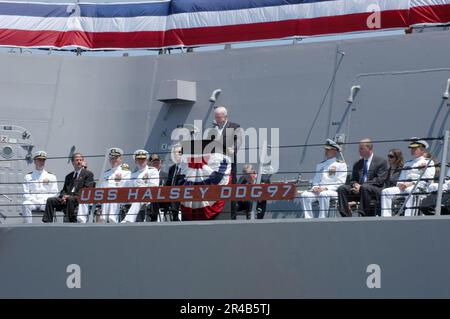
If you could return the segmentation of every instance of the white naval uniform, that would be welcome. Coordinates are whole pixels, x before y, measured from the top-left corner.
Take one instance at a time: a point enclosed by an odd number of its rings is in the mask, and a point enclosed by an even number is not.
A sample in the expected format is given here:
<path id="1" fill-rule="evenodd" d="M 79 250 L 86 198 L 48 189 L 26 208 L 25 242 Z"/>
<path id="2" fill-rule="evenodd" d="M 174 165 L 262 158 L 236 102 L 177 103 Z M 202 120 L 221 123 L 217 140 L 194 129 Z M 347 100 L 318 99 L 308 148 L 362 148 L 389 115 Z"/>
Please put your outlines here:
<path id="1" fill-rule="evenodd" d="M 155 186 L 155 187 L 159 186 L 159 173 L 157 169 L 153 167 L 146 166 L 144 169 L 135 171 L 131 175 L 131 177 L 127 186 L 130 187 L 148 187 Z M 122 223 L 131 222 L 135 222 L 138 214 L 143 204 L 144 203 L 136 202 L 131 204 L 131 206 L 127 214 Z"/>
<path id="2" fill-rule="evenodd" d="M 47 198 L 57 196 L 58 192 L 57 180 L 55 175 L 50 173 L 43 169 L 42 171 L 34 170 L 25 176 L 23 185 L 24 193 L 24 200 L 21 213 L 24 223 L 32 223 L 32 210 L 45 210 Z"/>
<path id="3" fill-rule="evenodd" d="M 320 209 L 319 218 L 324 218 L 328 216 L 329 204 L 331 197 L 337 197 L 337 188 L 345 183 L 347 175 L 347 166 L 345 162 L 337 161 L 335 157 L 319 163 L 316 167 L 316 173 L 312 182 L 313 187 L 308 191 L 303 192 L 300 196 L 304 211 L 304 218 L 313 218 L 314 216 L 312 209 L 312 203 L 318 200 Z M 314 193 L 312 190 L 316 187 L 322 187 L 328 189 L 318 193 Z"/>
<path id="4" fill-rule="evenodd" d="M 444 181 L 442 190 L 445 191 L 450 190 L 450 168 L 447 173 L 447 181 Z M 432 192 L 437 192 L 438 190 L 438 183 L 431 183 L 428 187 L 427 191 L 431 193 Z"/>
<path id="5" fill-rule="evenodd" d="M 105 172 L 101 186 L 103 188 L 119 187 L 123 187 L 127 185 L 131 177 L 131 171 L 125 170 L 120 165 L 110 169 Z M 119 221 L 120 207 L 121 203 L 103 203 L 102 206 L 100 218 L 101 222 L 106 222 L 109 220 L 110 223 L 118 223 Z"/>
<path id="6" fill-rule="evenodd" d="M 392 200 L 399 194 L 410 194 L 415 184 L 422 172 L 425 168 L 425 172 L 416 190 L 420 193 L 420 189 L 425 189 L 429 180 L 433 178 L 435 174 L 434 161 L 428 162 L 430 160 L 422 156 L 407 162 L 406 162 L 397 182 L 397 186 L 383 189 L 381 195 L 381 200 L 382 216 L 387 217 L 392 216 Z M 413 201 L 413 196 L 410 196 L 408 200 L 405 204 L 405 216 L 411 216 L 413 211 L 411 208 Z M 407 183 L 412 181 L 414 184 L 406 188 L 404 192 L 402 193 L 398 185 L 402 183 Z M 426 167 L 427 163 L 430 166 Z"/>

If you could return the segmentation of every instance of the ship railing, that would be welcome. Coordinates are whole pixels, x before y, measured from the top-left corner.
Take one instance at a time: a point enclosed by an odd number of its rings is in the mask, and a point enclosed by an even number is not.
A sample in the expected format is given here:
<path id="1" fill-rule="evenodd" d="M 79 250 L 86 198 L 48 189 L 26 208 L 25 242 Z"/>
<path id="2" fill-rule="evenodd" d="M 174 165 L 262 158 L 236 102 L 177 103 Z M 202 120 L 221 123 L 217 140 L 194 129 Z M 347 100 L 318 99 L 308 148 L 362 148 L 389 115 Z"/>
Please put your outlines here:
<path id="1" fill-rule="evenodd" d="M 311 180 L 302 177 L 306 175 L 313 175 L 318 172 L 314 170 L 281 170 L 271 174 L 274 181 L 295 184 L 297 188 L 297 196 L 291 201 L 293 206 L 284 211 L 291 213 L 298 212 L 297 217 L 300 217 L 303 210 L 300 204 L 300 196 L 302 192 L 311 188 Z M 448 130 L 444 135 L 446 136 L 422 138 L 429 141 L 436 141 L 443 145 L 441 162 L 432 164 L 431 160 L 428 162 L 427 167 L 440 167 L 441 171 L 439 178 L 436 196 L 436 215 L 440 215 L 445 174 L 449 165 L 447 162 L 448 144 Z M 406 199 L 399 207 L 397 202 L 395 209 L 396 215 L 401 215 L 405 209 L 413 209 L 418 210 L 420 207 L 420 200 L 431 194 L 426 188 L 418 188 L 406 195 Z M 0 203 L 0 211 L 3 216 L 0 216 L 0 221 L 4 222 L 7 219 L 19 221 L 23 218 L 19 214 L 15 216 L 11 215 L 7 215 L 1 212 L 2 207 L 19 207 L 23 206 L 21 198 L 24 194 L 23 191 L 17 190 L 2 193 L 3 197 L 10 198 L 15 196 L 15 200 L 11 202 Z M 288 148 L 322 147 L 323 143 L 315 144 L 281 145 L 279 149 Z M 372 141 L 373 144 L 390 143 L 410 141 L 410 139 L 393 139 L 391 140 L 376 140 Z M 1 181 L 0 185 L 21 187 L 23 181 Z M 93 216 L 99 213 L 99 205 L 95 204 L 90 206 L 88 215 Z M 272 205 L 273 208 L 269 207 L 266 212 L 277 213 L 282 213 L 283 209 L 277 209 L 276 205 Z M 253 208 L 252 209 L 251 219 L 257 218 L 256 201 L 252 201 Z M 106 158 L 106 155 L 86 155 L 86 159 Z M 406 207 L 407 203 L 410 196 L 415 196 L 418 200 L 412 201 L 412 206 Z M 424 169 L 418 181 L 423 181 L 428 185 L 433 181 L 423 178 Z M 359 141 L 352 142 L 340 143 L 341 147 L 348 145 L 358 145 Z M 263 176 L 263 165 L 259 165 L 258 177 Z M 56 160 L 67 160 L 67 157 L 49 157 L 49 159 Z M 349 164 L 346 172 L 347 176 L 351 174 L 351 168 Z M 159 152 L 161 158 L 171 152 Z M 11 158 L 6 161 L 25 160 L 29 161 L 29 159 L 19 159 Z M 63 180 L 57 180 L 58 185 L 62 184 Z M 245 175 L 242 173 L 236 173 L 236 176 Z M 331 186 L 332 184 L 324 184 L 321 186 Z M 132 156 L 132 153 L 123 155 L 127 156 Z M 277 204 L 274 202 L 269 202 L 269 204 Z M 250 149 L 253 147 L 248 147 L 245 149 Z M 106 171 L 103 166 L 102 171 Z M 336 205 L 331 205 L 336 209 Z M 59 217 L 63 217 L 60 213 Z M 96 182 L 100 181 L 97 178 Z M 162 213 L 159 210 L 158 214 Z"/>

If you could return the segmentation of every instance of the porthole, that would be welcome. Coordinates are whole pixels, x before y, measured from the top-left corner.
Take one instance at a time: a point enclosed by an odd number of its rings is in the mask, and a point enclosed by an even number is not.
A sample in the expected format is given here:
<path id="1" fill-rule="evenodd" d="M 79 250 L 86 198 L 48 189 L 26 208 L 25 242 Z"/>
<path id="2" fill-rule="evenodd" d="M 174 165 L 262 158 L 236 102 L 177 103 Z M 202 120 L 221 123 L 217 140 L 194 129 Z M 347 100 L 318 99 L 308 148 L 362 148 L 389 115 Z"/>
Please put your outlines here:
<path id="1" fill-rule="evenodd" d="M 1 151 L 1 153 L 2 157 L 7 158 L 7 159 L 12 158 L 14 154 L 13 149 L 12 147 L 8 146 L 4 146 Z"/>

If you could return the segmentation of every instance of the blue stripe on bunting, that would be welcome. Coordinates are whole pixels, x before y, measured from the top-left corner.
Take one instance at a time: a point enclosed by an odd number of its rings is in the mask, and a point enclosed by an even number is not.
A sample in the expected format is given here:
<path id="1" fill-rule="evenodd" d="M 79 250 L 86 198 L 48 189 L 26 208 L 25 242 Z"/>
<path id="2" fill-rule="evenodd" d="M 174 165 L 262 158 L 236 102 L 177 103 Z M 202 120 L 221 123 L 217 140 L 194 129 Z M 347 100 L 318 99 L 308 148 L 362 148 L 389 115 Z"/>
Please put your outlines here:
<path id="1" fill-rule="evenodd" d="M 307 3 L 324 2 L 337 0 L 173 0 L 171 1 L 161 2 L 106 4 L 79 4 L 80 12 L 77 14 L 73 4 L 58 4 L 24 3 L 0 2 L 0 15 L 30 16 L 39 17 L 69 17 L 73 14 L 85 17 L 110 18 L 117 17 L 158 16 L 165 16 L 172 14 L 211 11 L 221 11 L 245 9 Z"/>
<path id="2" fill-rule="evenodd" d="M 228 163 L 226 159 L 224 159 L 220 164 L 218 171 L 216 171 L 212 172 L 208 178 L 204 180 L 197 182 L 187 181 L 183 176 L 180 180 L 180 184 L 185 186 L 194 185 L 216 185 L 220 183 L 220 182 L 223 178 L 225 174 L 225 172 L 229 164 Z"/>
<path id="3" fill-rule="evenodd" d="M 0 2 L 0 15 L 30 16 L 49 17 L 65 17 L 70 16 L 70 13 L 66 13 L 68 5 L 41 4 L 25 3 L 12 3 Z"/>
<path id="4" fill-rule="evenodd" d="M 192 12 L 215 11 L 237 10 L 244 9 L 249 9 L 263 7 L 267 7 L 287 5 L 300 4 L 334 1 L 337 0 L 172 0 L 171 10 L 170 14 L 187 13 Z"/>
<path id="5" fill-rule="evenodd" d="M 101 18 L 116 17 L 128 17 L 151 16 L 167 16 L 170 9 L 171 2 L 167 2 L 155 3 L 136 3 L 109 5 L 93 5 L 81 4 L 81 16 L 88 17 L 97 17 Z"/>
<path id="6" fill-rule="evenodd" d="M 69 17 L 72 15 L 76 16 L 104 18 L 123 17 L 154 16 L 167 16 L 170 9 L 170 2 L 139 3 L 117 4 L 79 4 L 79 10 L 75 10 L 74 4 L 49 4 L 27 3 L 16 3 L 0 2 L 0 15 L 30 16 L 37 17 Z"/>

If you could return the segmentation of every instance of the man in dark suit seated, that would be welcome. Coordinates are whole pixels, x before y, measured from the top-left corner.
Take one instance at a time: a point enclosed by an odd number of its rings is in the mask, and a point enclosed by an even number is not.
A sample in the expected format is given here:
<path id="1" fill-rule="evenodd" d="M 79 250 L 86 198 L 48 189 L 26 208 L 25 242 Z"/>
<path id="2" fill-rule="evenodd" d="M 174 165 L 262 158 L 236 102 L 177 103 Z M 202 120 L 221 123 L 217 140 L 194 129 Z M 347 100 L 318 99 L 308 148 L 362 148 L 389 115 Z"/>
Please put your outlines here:
<path id="1" fill-rule="evenodd" d="M 165 182 L 165 186 L 177 186 L 182 184 L 183 175 L 181 174 L 180 165 L 182 153 L 182 148 L 180 144 L 175 144 L 172 149 L 172 160 L 174 163 L 169 169 L 167 178 Z M 181 213 L 177 213 L 180 211 L 180 202 L 173 202 L 168 204 L 168 210 L 172 212 L 172 221 L 181 221 Z"/>
<path id="2" fill-rule="evenodd" d="M 430 194 L 424 199 L 422 201 L 419 208 L 422 213 L 426 215 L 434 215 L 435 213 L 437 199 L 438 183 L 433 183 L 429 185 L 427 190 Z M 443 191 L 441 205 L 441 215 L 450 215 L 450 168 L 447 173 L 446 180 L 443 185 L 442 190 Z"/>
<path id="3" fill-rule="evenodd" d="M 159 156 L 158 154 L 152 154 L 149 159 L 149 167 L 153 167 L 157 169 L 159 174 L 159 186 L 164 186 L 168 176 L 166 172 L 162 170 L 162 161 Z M 151 208 L 149 214 L 150 221 L 154 222 L 158 221 L 159 211 L 161 208 L 166 209 L 169 207 L 168 203 L 160 202 L 154 202 L 152 203 L 151 204 Z M 137 221 L 141 221 L 138 215 L 138 217 Z"/>
<path id="4" fill-rule="evenodd" d="M 256 171 L 253 169 L 252 165 L 248 164 L 247 164 L 243 166 L 242 174 L 237 183 L 238 184 L 254 184 L 256 183 L 257 175 Z M 252 205 L 253 205 L 252 201 L 238 201 L 237 204 L 237 210 L 245 212 L 247 220 L 248 219 L 250 219 L 250 213 L 252 209 Z"/>
<path id="5" fill-rule="evenodd" d="M 373 145 L 370 139 L 362 139 L 359 144 L 359 152 L 361 159 L 354 164 L 350 181 L 350 185 L 343 185 L 339 187 L 337 191 L 338 193 L 339 211 L 342 216 L 347 217 L 351 217 L 351 212 L 349 206 L 349 200 L 355 200 L 360 201 L 362 210 L 366 216 L 375 216 L 375 211 L 370 209 L 370 201 L 374 198 L 379 202 L 382 188 L 387 176 L 388 170 L 388 166 L 386 160 L 373 154 Z"/>
<path id="6" fill-rule="evenodd" d="M 255 184 L 257 181 L 257 172 L 253 168 L 252 164 L 247 164 L 243 166 L 242 175 L 238 180 L 237 184 Z M 237 210 L 242 211 L 246 214 L 246 218 L 250 219 L 251 215 L 250 214 L 253 208 L 253 201 L 237 201 Z M 261 200 L 262 201 L 257 201 L 256 206 L 256 214 L 255 219 L 263 219 L 265 214 L 267 205 L 267 201 Z M 270 180 L 271 176 L 267 174 L 262 174 L 260 182 L 262 184 L 267 183 L 265 184 L 270 184 Z"/>
<path id="7" fill-rule="evenodd" d="M 64 209 L 65 217 L 72 223 L 76 223 L 77 221 L 76 211 L 75 210 L 78 205 L 77 197 L 79 196 L 82 188 L 94 187 L 94 177 L 92 172 L 86 169 L 83 169 L 84 158 L 81 153 L 74 153 L 71 159 L 72 164 L 75 170 L 66 175 L 63 188 L 58 197 L 51 197 L 47 199 L 44 215 L 42 219 L 44 223 L 49 223 L 53 222 L 53 218 L 56 210 Z"/>
<path id="8" fill-rule="evenodd" d="M 436 192 L 429 194 L 426 198 L 421 201 L 419 208 L 421 212 L 425 215 L 433 215 L 435 214 L 437 199 L 437 192 Z M 442 195 L 441 204 L 441 215 L 450 215 L 450 191 L 444 191 Z"/>

